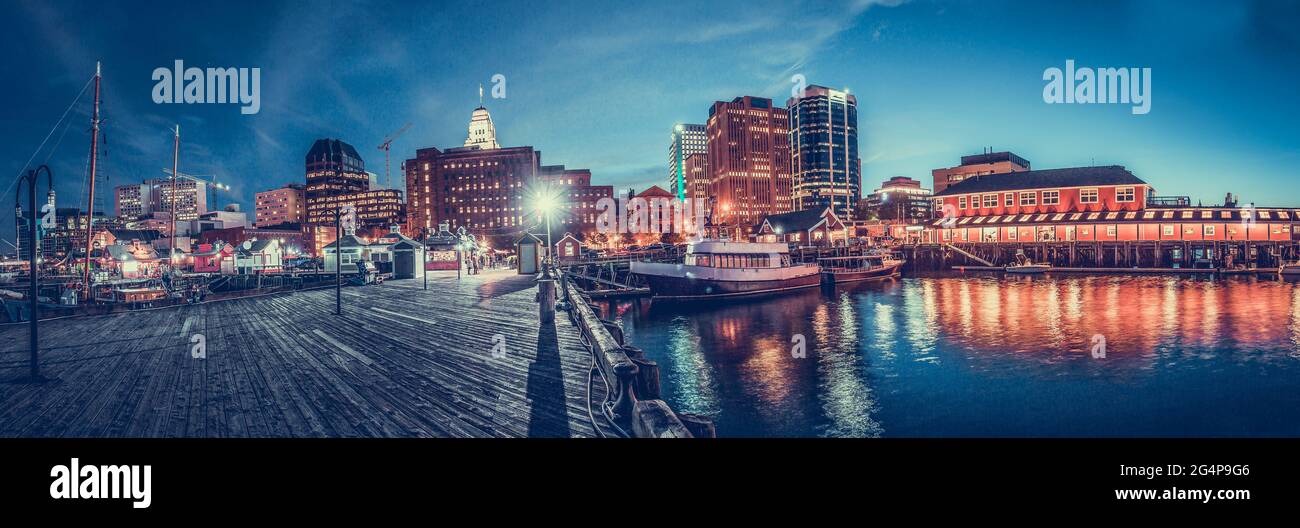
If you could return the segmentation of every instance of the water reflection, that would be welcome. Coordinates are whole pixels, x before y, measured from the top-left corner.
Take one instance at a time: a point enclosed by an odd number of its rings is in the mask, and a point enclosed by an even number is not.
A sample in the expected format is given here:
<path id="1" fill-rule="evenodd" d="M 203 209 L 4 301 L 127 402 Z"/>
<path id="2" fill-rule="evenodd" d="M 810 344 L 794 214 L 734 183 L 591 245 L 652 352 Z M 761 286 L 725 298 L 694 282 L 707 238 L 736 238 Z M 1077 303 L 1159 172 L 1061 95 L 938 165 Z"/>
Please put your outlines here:
<path id="1" fill-rule="evenodd" d="M 1096 276 L 1028 277 L 964 276 L 915 278 L 829 290 L 810 290 L 767 300 L 686 307 L 659 305 L 646 300 L 606 305 L 606 315 L 623 323 L 629 340 L 662 366 L 665 397 L 679 410 L 714 416 L 721 434 L 733 436 L 1174 436 L 1300 435 L 1300 392 L 1293 389 L 1300 364 L 1300 288 L 1294 283 L 1244 277 L 1217 280 L 1154 276 L 1136 277 Z M 792 337 L 805 335 L 807 358 L 791 357 Z M 1092 357 L 1094 335 L 1105 338 L 1105 358 Z"/>

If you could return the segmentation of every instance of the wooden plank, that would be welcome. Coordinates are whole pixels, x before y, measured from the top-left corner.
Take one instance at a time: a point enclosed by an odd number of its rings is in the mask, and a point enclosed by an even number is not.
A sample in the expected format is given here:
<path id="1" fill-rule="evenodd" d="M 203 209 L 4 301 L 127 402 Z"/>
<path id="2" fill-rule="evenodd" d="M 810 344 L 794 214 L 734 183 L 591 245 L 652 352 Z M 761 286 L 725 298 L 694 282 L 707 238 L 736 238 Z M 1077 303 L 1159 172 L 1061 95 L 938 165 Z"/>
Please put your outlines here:
<path id="1" fill-rule="evenodd" d="M 41 322 L 42 370 L 59 381 L 43 384 L 0 383 L 0 436 L 140 436 L 269 437 L 314 436 L 447 437 L 596 436 L 588 410 L 587 381 L 591 358 L 568 319 L 557 318 L 554 328 L 540 331 L 533 278 L 505 271 L 469 276 L 431 275 L 427 292 L 419 280 L 389 281 L 382 285 L 347 288 L 342 316 L 333 315 L 334 291 L 324 289 L 236 299 L 152 310 L 53 320 Z M 0 325 L 0 381 L 26 374 L 26 325 Z M 190 337 L 199 332 L 206 337 L 207 359 L 190 357 Z M 506 353 L 493 355 L 503 338 Z M 609 430 L 596 408 L 597 423 Z"/>

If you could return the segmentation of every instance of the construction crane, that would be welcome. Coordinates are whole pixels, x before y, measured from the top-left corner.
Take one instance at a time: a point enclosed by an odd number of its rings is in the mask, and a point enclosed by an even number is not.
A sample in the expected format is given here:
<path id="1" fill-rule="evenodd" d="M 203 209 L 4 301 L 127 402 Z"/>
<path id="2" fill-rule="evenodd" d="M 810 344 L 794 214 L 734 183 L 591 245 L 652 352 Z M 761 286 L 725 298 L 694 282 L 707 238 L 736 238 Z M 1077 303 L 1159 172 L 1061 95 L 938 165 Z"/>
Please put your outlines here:
<path id="1" fill-rule="evenodd" d="M 399 136 L 411 127 L 412 123 L 408 122 L 398 130 L 388 136 L 378 148 L 385 153 L 385 176 L 383 186 L 388 189 L 390 182 L 390 158 L 389 153 L 392 142 Z"/>
<path id="2" fill-rule="evenodd" d="M 231 191 L 230 185 L 219 183 L 216 176 L 207 174 L 199 175 L 189 174 L 178 170 L 180 178 L 207 184 L 209 208 L 213 210 L 218 210 L 221 208 L 215 203 L 217 191 Z M 163 168 L 162 172 L 170 177 L 173 171 L 169 168 Z"/>

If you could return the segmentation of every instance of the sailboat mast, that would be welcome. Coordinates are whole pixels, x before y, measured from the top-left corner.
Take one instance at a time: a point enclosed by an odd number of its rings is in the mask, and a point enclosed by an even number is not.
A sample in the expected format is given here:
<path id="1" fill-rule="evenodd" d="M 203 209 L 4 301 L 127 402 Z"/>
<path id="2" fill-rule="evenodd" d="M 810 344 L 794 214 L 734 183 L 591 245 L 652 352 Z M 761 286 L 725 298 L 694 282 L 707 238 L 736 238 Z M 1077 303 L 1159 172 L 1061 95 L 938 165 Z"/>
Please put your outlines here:
<path id="1" fill-rule="evenodd" d="M 90 283 L 90 274 L 93 231 L 95 185 L 97 173 L 97 154 L 100 125 L 101 65 L 97 61 L 94 82 L 94 99 L 92 121 L 92 137 L 90 158 L 89 189 L 86 223 L 86 239 L 85 260 L 83 276 L 83 293 L 87 301 L 91 300 Z"/>
<path id="2" fill-rule="evenodd" d="M 175 257 L 177 226 L 177 211 L 176 207 L 178 171 L 179 139 L 179 125 L 175 125 L 173 166 L 171 188 L 171 201 L 170 205 L 171 217 L 171 226 L 170 247 L 168 263 L 174 270 L 176 268 Z"/>

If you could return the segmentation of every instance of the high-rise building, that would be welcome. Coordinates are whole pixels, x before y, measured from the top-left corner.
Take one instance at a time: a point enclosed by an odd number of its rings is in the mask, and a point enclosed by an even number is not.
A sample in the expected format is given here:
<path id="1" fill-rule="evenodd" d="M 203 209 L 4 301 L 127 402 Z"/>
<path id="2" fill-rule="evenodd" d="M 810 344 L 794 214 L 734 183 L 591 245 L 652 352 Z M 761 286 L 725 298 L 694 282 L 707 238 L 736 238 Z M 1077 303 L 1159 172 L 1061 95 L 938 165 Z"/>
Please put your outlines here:
<path id="1" fill-rule="evenodd" d="M 707 155 L 714 223 L 730 225 L 754 225 L 766 215 L 793 211 L 794 206 L 790 170 L 789 120 L 786 109 L 773 107 L 771 99 L 743 96 L 728 102 L 718 101 L 711 107 L 706 127 L 708 136 Z"/>
<path id="2" fill-rule="evenodd" d="M 612 197 L 613 189 L 609 186 L 592 186 L 590 171 L 583 169 L 566 169 L 563 165 L 541 166 L 541 153 L 530 146 L 502 147 L 498 144 L 490 115 L 481 105 L 472 114 L 466 146 L 443 150 L 433 147 L 417 149 L 416 157 L 405 162 L 409 200 L 408 234 L 434 233 L 444 221 L 453 230 L 463 227 L 477 235 L 502 235 L 537 228 L 537 217 L 532 202 L 544 183 L 560 196 L 560 209 L 555 218 L 561 225 L 552 228 L 582 232 L 594 227 L 596 216 L 595 204 L 601 197 Z"/>
<path id="3" fill-rule="evenodd" d="M 136 218 L 151 213 L 150 204 L 150 186 L 141 184 L 119 186 L 115 187 L 114 216 L 121 218 Z"/>
<path id="4" fill-rule="evenodd" d="M 1000 152 L 994 152 L 990 150 L 978 155 L 961 156 L 961 165 L 954 167 L 936 169 L 932 170 L 934 193 L 938 194 L 949 187 L 969 177 L 1027 171 L 1031 170 L 1029 161 L 1008 151 Z"/>
<path id="5" fill-rule="evenodd" d="M 485 149 L 474 146 L 452 148 L 445 151 L 432 147 L 417 150 L 416 158 L 407 160 L 407 188 L 411 198 L 408 230 L 412 233 L 435 232 L 440 222 L 447 222 L 454 229 L 461 227 L 478 230 L 518 227 L 531 212 L 526 209 L 525 194 L 535 180 L 540 166 L 540 154 L 531 147 L 514 147 Z"/>
<path id="6" fill-rule="evenodd" d="M 687 157 L 684 163 L 685 187 L 685 198 L 690 198 L 695 200 L 706 201 L 710 195 L 710 178 L 707 153 L 697 153 Z"/>
<path id="7" fill-rule="evenodd" d="M 858 152 L 857 98 L 846 92 L 813 85 L 805 88 L 802 96 L 787 100 L 789 116 L 789 138 L 796 205 L 797 210 L 821 209 L 830 206 L 839 218 L 849 220 L 860 196 L 861 178 L 861 164 Z"/>
<path id="8" fill-rule="evenodd" d="M 208 211 L 206 183 L 183 178 L 174 181 L 170 178 L 159 178 L 144 181 L 144 185 L 148 187 L 148 202 L 146 214 L 159 212 L 170 213 L 173 204 L 172 193 L 175 192 L 176 219 L 183 222 L 195 219 L 201 214 Z"/>
<path id="9" fill-rule="evenodd" d="M 405 208 L 402 191 L 391 189 L 372 190 L 370 186 L 371 176 L 365 169 L 364 161 L 351 145 L 336 139 L 320 139 L 315 142 L 305 158 L 306 182 L 303 192 L 305 201 L 303 227 L 310 232 L 305 238 L 314 241 L 308 249 L 318 256 L 323 245 L 333 241 L 332 229 L 336 210 L 345 205 L 355 206 L 358 232 L 387 232 L 391 226 L 405 224 Z"/>
<path id="10" fill-rule="evenodd" d="M 255 226 L 260 227 L 289 223 L 300 224 L 305 220 L 305 186 L 301 184 L 288 184 L 280 188 L 256 193 L 255 202 Z"/>
<path id="11" fill-rule="evenodd" d="M 671 137 L 668 162 L 669 172 L 669 190 L 680 199 L 688 197 L 690 193 L 686 179 L 686 162 L 689 157 L 696 154 L 705 155 L 707 151 L 707 129 L 705 125 L 697 124 L 677 124 L 674 128 Z"/>
<path id="12" fill-rule="evenodd" d="M 327 198 L 362 192 L 369 190 L 369 177 L 365 169 L 364 161 L 352 146 L 340 140 L 334 139 L 317 139 L 306 156 L 306 182 L 304 193 L 306 204 L 306 222 L 310 224 L 332 224 L 334 211 L 323 203 Z"/>

